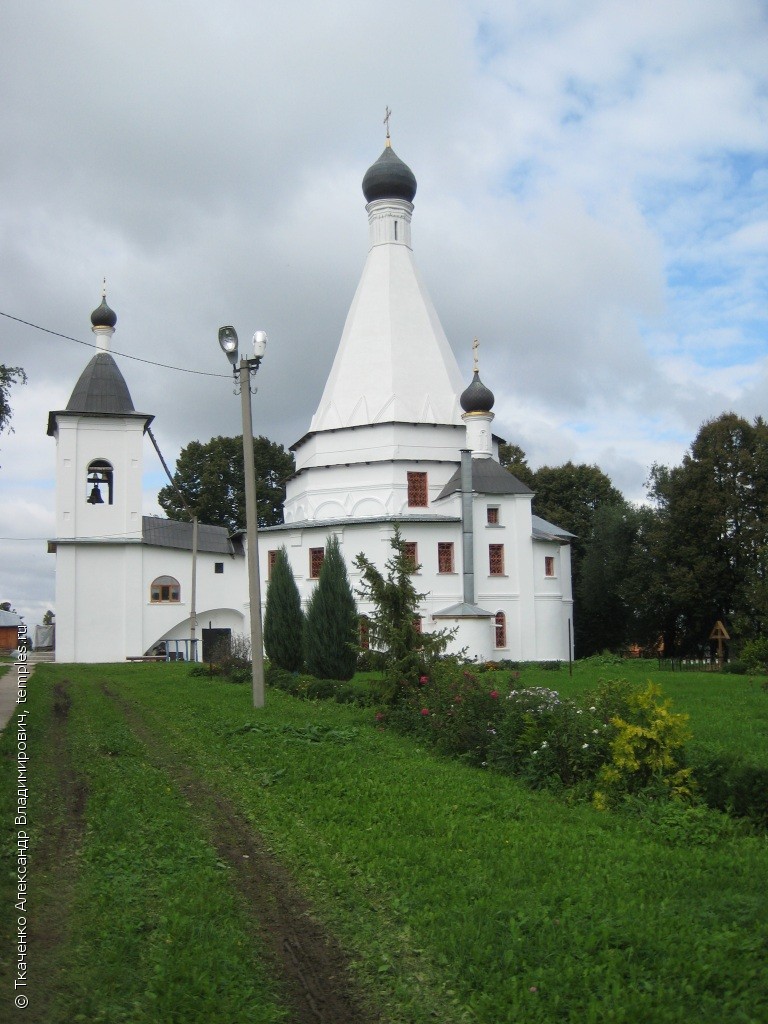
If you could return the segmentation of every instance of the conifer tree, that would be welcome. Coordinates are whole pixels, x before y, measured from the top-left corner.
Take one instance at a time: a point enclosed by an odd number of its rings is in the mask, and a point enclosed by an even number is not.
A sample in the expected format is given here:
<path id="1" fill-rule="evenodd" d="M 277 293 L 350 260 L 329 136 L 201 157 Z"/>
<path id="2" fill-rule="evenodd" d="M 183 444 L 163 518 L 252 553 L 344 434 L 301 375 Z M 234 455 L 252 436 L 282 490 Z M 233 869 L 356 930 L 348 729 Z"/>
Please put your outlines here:
<path id="1" fill-rule="evenodd" d="M 357 660 L 358 618 L 355 600 L 349 582 L 346 566 L 336 537 L 328 536 L 326 543 L 326 549 L 316 588 L 308 604 L 304 627 L 304 656 L 307 670 L 317 678 L 348 680 L 354 675 Z"/>
<path id="2" fill-rule="evenodd" d="M 282 547 L 277 553 L 272 569 L 267 589 L 263 631 L 265 650 L 271 663 L 292 672 L 300 670 L 303 664 L 302 645 L 304 622 L 300 596 L 289 563 L 286 548 Z"/>
<path id="3" fill-rule="evenodd" d="M 457 630 L 439 630 L 421 633 L 416 627 L 420 606 L 427 595 L 417 592 L 412 579 L 416 567 L 396 524 L 390 543 L 394 553 L 385 563 L 385 575 L 361 553 L 355 560 L 355 565 L 363 573 L 358 595 L 373 604 L 374 612 L 370 620 L 370 641 L 372 647 L 384 653 L 387 667 L 388 696 L 393 700 L 404 694 L 404 689 L 418 684 L 419 676 L 428 670 L 432 662 L 446 651 Z"/>

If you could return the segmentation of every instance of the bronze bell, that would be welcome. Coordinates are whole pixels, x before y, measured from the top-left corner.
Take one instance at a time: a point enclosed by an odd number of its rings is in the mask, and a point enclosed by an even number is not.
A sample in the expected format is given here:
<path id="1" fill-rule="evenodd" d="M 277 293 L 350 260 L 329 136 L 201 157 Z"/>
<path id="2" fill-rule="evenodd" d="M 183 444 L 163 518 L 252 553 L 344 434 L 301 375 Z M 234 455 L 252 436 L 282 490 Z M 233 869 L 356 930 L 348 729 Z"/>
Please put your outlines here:
<path id="1" fill-rule="evenodd" d="M 104 499 L 101 495 L 98 482 L 94 484 L 87 502 L 92 505 L 104 503 Z"/>

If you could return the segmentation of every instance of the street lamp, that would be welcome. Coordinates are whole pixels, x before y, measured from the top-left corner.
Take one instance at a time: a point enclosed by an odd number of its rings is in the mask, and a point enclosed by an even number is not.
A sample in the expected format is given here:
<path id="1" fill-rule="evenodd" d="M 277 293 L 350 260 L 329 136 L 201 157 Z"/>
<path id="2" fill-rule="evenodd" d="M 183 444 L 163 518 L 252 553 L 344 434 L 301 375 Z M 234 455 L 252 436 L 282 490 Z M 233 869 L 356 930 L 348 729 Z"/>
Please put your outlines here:
<path id="1" fill-rule="evenodd" d="M 250 377 L 256 374 L 266 351 L 267 337 L 265 331 L 257 331 L 253 337 L 253 358 L 238 358 L 238 336 L 233 326 L 223 326 L 218 331 L 219 344 L 233 367 L 233 374 L 241 393 L 245 482 L 247 553 L 248 564 L 253 702 L 254 707 L 264 707 L 264 672 L 258 546 L 257 509 L 256 502 Z"/>

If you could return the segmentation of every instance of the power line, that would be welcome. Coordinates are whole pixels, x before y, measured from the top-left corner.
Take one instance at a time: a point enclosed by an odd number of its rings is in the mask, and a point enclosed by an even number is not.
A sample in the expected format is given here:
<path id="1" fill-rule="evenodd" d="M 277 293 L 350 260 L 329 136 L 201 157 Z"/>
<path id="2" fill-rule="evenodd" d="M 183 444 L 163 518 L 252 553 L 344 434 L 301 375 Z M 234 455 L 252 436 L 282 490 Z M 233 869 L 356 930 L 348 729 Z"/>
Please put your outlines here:
<path id="1" fill-rule="evenodd" d="M 115 350 L 111 350 L 110 354 L 117 355 L 157 367 L 194 374 L 226 379 L 230 379 L 230 375 L 196 370 L 184 367 L 175 366 L 158 362 Z M 63 334 L 0 311 L 0 315 L 14 321 L 33 328 L 42 332 L 92 348 L 98 348 L 97 344 Z"/>

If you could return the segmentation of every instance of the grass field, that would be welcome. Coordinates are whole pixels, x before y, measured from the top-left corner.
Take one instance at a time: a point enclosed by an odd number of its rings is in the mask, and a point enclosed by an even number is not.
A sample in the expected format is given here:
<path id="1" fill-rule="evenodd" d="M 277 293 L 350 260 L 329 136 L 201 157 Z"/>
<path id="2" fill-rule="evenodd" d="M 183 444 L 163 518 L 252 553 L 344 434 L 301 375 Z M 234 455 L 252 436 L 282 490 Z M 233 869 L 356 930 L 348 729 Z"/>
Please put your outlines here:
<path id="1" fill-rule="evenodd" d="M 189 675 L 183 664 L 116 666 L 38 666 L 32 683 L 29 722 L 32 844 L 28 1021 L 150 1024 L 296 1021 L 521 1024 L 576 1022 L 763 1024 L 768 1018 L 768 847 L 765 838 L 707 809 L 681 813 L 673 808 L 610 815 L 524 789 L 517 781 L 451 762 L 377 727 L 371 710 L 325 702 L 303 702 L 270 689 L 265 710 L 251 708 L 249 688 Z M 678 710 L 690 712 L 695 742 L 729 744 L 764 758 L 768 695 L 746 677 L 655 673 L 646 665 L 619 670 L 660 682 Z M 0 1018 L 12 1007 L 15 915 L 14 834 L 2 849 L 3 937 Z M 573 674 L 526 669 L 521 682 L 575 692 L 614 672 L 576 666 Z M 12 824 L 16 791 L 15 730 L 3 733 L 0 814 Z M 312 959 L 312 971 L 291 969 L 306 958 Z"/>

